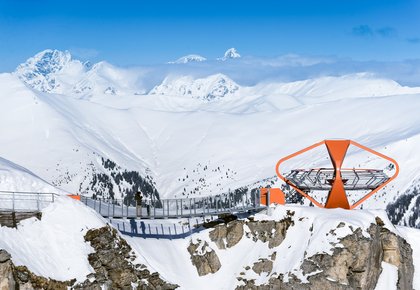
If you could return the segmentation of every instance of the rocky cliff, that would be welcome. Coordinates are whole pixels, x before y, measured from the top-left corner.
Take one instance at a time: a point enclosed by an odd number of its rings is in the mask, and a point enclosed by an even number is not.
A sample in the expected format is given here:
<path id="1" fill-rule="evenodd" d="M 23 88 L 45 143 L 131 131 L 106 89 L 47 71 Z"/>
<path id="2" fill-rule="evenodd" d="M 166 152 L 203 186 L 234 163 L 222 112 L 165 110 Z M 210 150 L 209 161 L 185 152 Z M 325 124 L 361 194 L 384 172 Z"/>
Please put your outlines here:
<path id="1" fill-rule="evenodd" d="M 378 212 L 379 217 L 363 211 L 348 211 L 334 210 L 329 212 L 314 209 L 323 215 L 315 215 L 309 210 L 307 216 L 302 215 L 301 209 L 296 212 L 282 208 L 271 216 L 260 216 L 256 219 L 250 218 L 232 220 L 212 226 L 212 229 L 201 234 L 199 238 L 193 238 L 188 250 L 193 264 L 200 276 L 211 275 L 223 270 L 224 257 L 231 256 L 241 248 L 241 252 L 244 256 L 241 263 L 235 264 L 237 276 L 232 289 L 242 290 L 249 289 L 314 289 L 325 290 L 376 289 L 381 276 L 391 276 L 383 269 L 395 269 L 397 278 L 394 285 L 389 285 L 390 289 L 413 289 L 414 266 L 413 261 L 413 251 L 411 247 L 386 218 L 384 212 Z M 348 215 L 341 220 L 337 218 L 337 213 Z M 197 253 L 191 251 L 192 248 L 201 250 Z M 258 254 L 252 254 L 258 250 Z"/>
<path id="2" fill-rule="evenodd" d="M 85 240 L 90 243 L 94 250 L 88 257 L 89 262 L 95 272 L 90 274 L 84 282 L 80 283 L 76 283 L 76 279 L 65 281 L 60 281 L 36 275 L 29 270 L 24 266 L 17 266 L 13 263 L 11 255 L 4 250 L 0 250 L 0 290 L 19 289 L 49 289 L 53 290 L 82 289 L 90 289 L 94 290 L 107 289 L 125 289 L 129 290 L 134 289 L 167 290 L 179 288 L 178 286 L 167 282 L 162 279 L 158 273 L 149 271 L 145 265 L 139 264 L 133 264 L 136 257 L 134 252 L 124 239 L 120 237 L 116 230 L 108 226 L 102 228 L 89 230 L 85 236 Z"/>

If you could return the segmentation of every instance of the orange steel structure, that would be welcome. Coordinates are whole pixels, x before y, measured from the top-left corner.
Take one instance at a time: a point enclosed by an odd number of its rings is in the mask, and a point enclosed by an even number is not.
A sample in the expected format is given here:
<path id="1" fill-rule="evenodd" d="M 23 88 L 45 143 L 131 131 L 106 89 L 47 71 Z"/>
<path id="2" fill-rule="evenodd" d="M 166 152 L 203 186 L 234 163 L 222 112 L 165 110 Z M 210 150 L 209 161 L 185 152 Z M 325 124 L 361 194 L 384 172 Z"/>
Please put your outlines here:
<path id="1" fill-rule="evenodd" d="M 399 173 L 399 168 L 398 164 L 395 160 L 376 151 L 351 140 L 324 140 L 294 153 L 279 160 L 276 166 L 276 173 L 285 183 L 289 185 L 299 193 L 310 200 L 311 202 L 319 207 L 353 209 L 360 205 L 375 193 L 385 186 L 394 179 L 396 178 Z M 309 195 L 296 184 L 289 179 L 283 176 L 280 172 L 280 165 L 284 162 L 297 156 L 323 145 L 325 145 L 329 154 L 333 167 L 333 178 L 326 181 L 331 185 L 325 205 L 321 204 Z M 356 169 L 344 169 L 342 166 L 345 156 L 350 145 L 353 145 L 391 162 L 395 167 L 395 172 L 392 177 L 384 179 L 374 188 L 359 200 L 353 204 L 349 204 L 345 188 L 345 182 L 348 180 L 343 180 L 342 175 L 342 171 L 354 171 L 357 176 Z M 367 170 L 359 169 L 359 172 L 370 172 L 375 170 Z"/>
<path id="2" fill-rule="evenodd" d="M 66 195 L 73 199 L 81 201 L 79 200 L 81 200 L 81 196 L 80 195 L 72 194 L 70 194 Z"/>
<path id="3" fill-rule="evenodd" d="M 266 205 L 267 206 L 272 203 L 285 205 L 285 195 L 283 191 L 279 188 L 261 188 L 260 191 L 260 204 Z"/>

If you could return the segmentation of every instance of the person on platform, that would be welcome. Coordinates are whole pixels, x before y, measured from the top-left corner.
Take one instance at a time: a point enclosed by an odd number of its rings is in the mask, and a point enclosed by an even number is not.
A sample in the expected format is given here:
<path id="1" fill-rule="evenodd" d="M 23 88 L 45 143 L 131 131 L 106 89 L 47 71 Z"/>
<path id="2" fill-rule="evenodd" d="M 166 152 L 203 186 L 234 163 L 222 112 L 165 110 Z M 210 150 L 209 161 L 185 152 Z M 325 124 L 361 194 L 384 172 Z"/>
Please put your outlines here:
<path id="1" fill-rule="evenodd" d="M 151 201 L 150 197 L 146 197 L 145 202 L 146 207 L 147 211 L 147 216 L 150 217 L 151 211 Z"/>
<path id="2" fill-rule="evenodd" d="M 136 215 L 137 217 L 141 217 L 142 215 L 141 210 L 142 212 L 142 203 L 143 195 L 141 191 L 139 191 L 135 194 L 136 208 Z"/>

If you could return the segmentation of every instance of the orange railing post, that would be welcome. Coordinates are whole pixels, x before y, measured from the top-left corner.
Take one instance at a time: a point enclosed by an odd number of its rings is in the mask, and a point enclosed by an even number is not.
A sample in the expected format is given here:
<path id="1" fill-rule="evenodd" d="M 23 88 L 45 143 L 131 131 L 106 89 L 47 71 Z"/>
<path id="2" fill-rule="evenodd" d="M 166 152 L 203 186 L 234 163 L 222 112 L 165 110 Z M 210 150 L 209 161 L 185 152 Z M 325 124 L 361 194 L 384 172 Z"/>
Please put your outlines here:
<path id="1" fill-rule="evenodd" d="M 72 194 L 70 194 L 66 195 L 73 199 L 81 201 L 79 200 L 81 200 L 81 196 L 80 195 Z"/>
<path id="2" fill-rule="evenodd" d="M 260 203 L 267 206 L 267 205 L 275 203 L 276 204 L 280 204 L 284 205 L 285 203 L 285 195 L 283 191 L 279 188 L 261 188 L 260 191 Z"/>

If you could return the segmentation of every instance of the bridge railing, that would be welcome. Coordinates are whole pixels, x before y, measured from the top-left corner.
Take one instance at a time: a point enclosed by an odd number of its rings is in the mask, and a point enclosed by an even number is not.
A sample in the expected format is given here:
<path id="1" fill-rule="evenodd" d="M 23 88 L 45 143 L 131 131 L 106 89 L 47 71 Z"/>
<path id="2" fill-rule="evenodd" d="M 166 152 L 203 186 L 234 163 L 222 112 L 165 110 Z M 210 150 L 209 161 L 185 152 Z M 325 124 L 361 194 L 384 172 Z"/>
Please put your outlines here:
<path id="1" fill-rule="evenodd" d="M 51 203 L 54 202 L 56 194 L 54 193 L 19 192 L 15 191 L 0 191 L 0 210 L 7 211 L 12 211 L 16 212 L 23 211 L 39 211 L 46 207 Z"/>
<path id="2" fill-rule="evenodd" d="M 121 217 L 134 218 L 138 217 L 149 218 L 159 218 L 186 217 L 210 215 L 235 212 L 244 212 L 261 208 L 259 191 L 247 192 L 240 194 L 232 192 L 211 196 L 187 198 L 151 200 L 150 205 L 143 201 L 141 205 L 130 204 L 126 201 L 119 199 L 106 200 L 94 199 L 85 196 L 81 196 L 81 201 L 105 217 Z"/>

